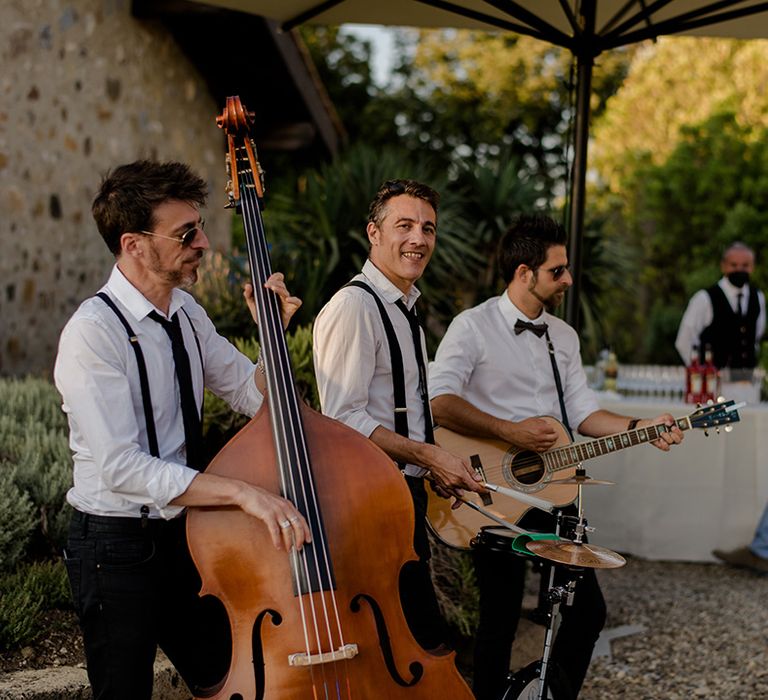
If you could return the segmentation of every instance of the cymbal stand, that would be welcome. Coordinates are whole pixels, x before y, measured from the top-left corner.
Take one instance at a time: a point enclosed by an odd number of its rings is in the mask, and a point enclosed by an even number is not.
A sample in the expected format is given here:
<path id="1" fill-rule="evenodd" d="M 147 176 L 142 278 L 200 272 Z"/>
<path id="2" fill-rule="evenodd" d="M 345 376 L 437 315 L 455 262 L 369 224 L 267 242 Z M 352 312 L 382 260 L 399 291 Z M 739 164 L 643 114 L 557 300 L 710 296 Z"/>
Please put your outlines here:
<path id="1" fill-rule="evenodd" d="M 551 562 L 546 591 L 542 590 L 544 607 L 543 617 L 546 622 L 546 630 L 542 658 L 512 676 L 509 687 L 501 700 L 546 700 L 553 697 L 548 690 L 551 653 L 559 622 L 560 605 L 570 606 L 573 602 L 577 583 L 583 573 L 583 568 L 560 564 L 568 574 L 567 580 L 561 585 L 556 586 L 554 581 L 557 564 Z M 586 533 L 591 532 L 594 528 L 589 527 L 584 517 L 582 494 L 582 485 L 579 483 L 577 494 L 577 516 L 564 516 L 561 510 L 557 510 L 555 534 L 560 535 L 564 528 L 573 533 L 572 541 L 582 545 Z M 584 476 L 584 470 L 579 466 L 576 476 Z M 557 700 L 562 700 L 562 693 L 557 696 Z"/>
<path id="2" fill-rule="evenodd" d="M 538 700 L 545 700 L 547 696 L 547 679 L 552 648 L 559 623 L 559 611 L 561 605 L 571 606 L 573 601 L 577 582 L 581 576 L 582 568 L 564 567 L 573 573 L 563 585 L 555 586 L 554 581 L 557 566 L 553 564 L 549 568 L 549 576 L 548 589 L 546 595 L 546 617 L 547 621 L 543 652 L 539 667 L 539 675 Z M 581 485 L 578 486 L 579 517 L 576 527 L 576 537 L 583 537 L 583 513 L 581 507 Z M 564 516 L 559 510 L 557 516 L 556 534 L 560 535 L 562 529 Z"/>

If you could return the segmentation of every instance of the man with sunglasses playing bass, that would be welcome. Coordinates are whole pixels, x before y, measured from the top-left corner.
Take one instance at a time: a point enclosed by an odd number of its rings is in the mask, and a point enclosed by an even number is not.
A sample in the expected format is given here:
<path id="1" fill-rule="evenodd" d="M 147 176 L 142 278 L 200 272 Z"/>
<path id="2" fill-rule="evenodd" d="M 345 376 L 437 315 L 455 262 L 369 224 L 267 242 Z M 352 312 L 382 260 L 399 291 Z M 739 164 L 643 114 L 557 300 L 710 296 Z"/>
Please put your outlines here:
<path id="1" fill-rule="evenodd" d="M 206 201 L 206 184 L 184 164 L 138 161 L 115 168 L 104 179 L 91 209 L 98 228 L 116 262 L 102 291 L 83 302 L 63 329 L 53 376 L 70 423 L 70 445 L 74 454 L 74 484 L 66 496 L 73 511 L 64 557 L 83 634 L 88 674 L 95 700 L 149 700 L 152 695 L 153 663 L 159 645 L 196 695 L 206 693 L 228 671 L 231 643 L 227 620 L 198 596 L 201 582 L 187 548 L 184 512 L 186 506 L 232 506 L 258 519 L 269 530 L 276 549 L 300 548 L 311 536 L 306 522 L 290 501 L 242 480 L 204 473 L 206 457 L 202 439 L 201 410 L 204 387 L 212 391 L 241 413 L 253 415 L 262 403 L 266 380 L 257 366 L 218 333 L 203 308 L 182 288 L 194 284 L 208 242 L 199 210 Z M 280 298 L 284 325 L 302 302 L 289 294 L 278 272 L 264 284 Z M 253 289 L 246 285 L 246 301 L 254 314 Z"/>
<path id="2" fill-rule="evenodd" d="M 430 393 L 435 421 L 448 429 L 470 436 L 498 439 L 527 450 L 542 452 L 554 447 L 559 433 L 539 415 L 553 415 L 585 436 L 600 437 L 651 424 L 675 425 L 668 413 L 651 420 L 640 420 L 601 410 L 587 386 L 576 331 L 551 313 L 562 301 L 572 282 L 567 259 L 565 229 L 548 216 L 529 215 L 516 218 L 500 242 L 498 259 L 506 291 L 458 315 L 447 330 L 430 369 Z M 509 668 L 510 652 L 521 610 L 525 569 L 523 558 L 476 547 L 473 552 L 480 593 L 480 620 L 476 638 L 473 688 L 478 700 L 499 700 Z M 586 674 L 594 645 L 605 621 L 605 603 L 593 570 L 587 569 L 577 585 L 574 604 L 564 610 L 552 657 L 564 674 L 570 689 L 565 697 L 577 697 Z M 532 509 L 521 520 L 520 527 L 553 532 L 554 516 Z M 682 432 L 676 427 L 653 444 L 664 451 L 682 440 Z M 549 355 L 552 342 L 559 380 Z"/>

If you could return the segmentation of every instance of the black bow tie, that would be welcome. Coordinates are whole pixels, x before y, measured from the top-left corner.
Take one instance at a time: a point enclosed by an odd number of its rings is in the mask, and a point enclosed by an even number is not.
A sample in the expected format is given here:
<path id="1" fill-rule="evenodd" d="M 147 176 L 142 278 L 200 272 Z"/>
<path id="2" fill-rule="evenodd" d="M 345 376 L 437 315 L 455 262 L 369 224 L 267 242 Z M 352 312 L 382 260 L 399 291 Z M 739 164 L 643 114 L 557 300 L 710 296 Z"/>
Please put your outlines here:
<path id="1" fill-rule="evenodd" d="M 516 336 L 527 330 L 532 332 L 538 337 L 542 337 L 546 332 L 548 327 L 546 323 L 536 324 L 518 319 L 515 324 L 514 329 Z"/>

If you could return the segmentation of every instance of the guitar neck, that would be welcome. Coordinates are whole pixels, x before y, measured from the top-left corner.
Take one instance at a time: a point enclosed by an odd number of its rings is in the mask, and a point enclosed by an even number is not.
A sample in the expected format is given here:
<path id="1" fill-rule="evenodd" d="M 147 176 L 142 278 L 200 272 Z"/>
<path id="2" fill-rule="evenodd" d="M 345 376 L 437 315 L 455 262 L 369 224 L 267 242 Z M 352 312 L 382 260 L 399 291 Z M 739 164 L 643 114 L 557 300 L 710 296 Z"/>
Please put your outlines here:
<path id="1" fill-rule="evenodd" d="M 650 426 L 639 428 L 592 440 L 572 444 L 546 452 L 543 456 L 548 466 L 554 471 L 569 468 L 589 459 L 650 442 L 659 438 L 662 434 L 670 431 L 671 427 L 664 424 L 659 424 Z M 682 431 L 692 428 L 689 416 L 675 420 L 675 425 Z"/>

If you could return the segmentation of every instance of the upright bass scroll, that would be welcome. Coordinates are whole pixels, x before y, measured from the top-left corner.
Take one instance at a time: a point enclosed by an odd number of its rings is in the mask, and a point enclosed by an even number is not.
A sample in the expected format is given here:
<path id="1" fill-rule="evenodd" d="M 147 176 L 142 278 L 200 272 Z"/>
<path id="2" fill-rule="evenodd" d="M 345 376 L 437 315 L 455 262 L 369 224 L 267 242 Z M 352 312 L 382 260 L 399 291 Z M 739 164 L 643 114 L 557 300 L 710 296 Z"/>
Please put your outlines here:
<path id="1" fill-rule="evenodd" d="M 230 198 L 243 217 L 267 383 L 267 400 L 252 421 L 233 438 L 211 463 L 207 471 L 245 480 L 286 497 L 296 506 L 310 526 L 312 542 L 299 551 L 277 551 L 271 545 L 266 526 L 238 510 L 226 508 L 193 509 L 188 516 L 189 546 L 204 583 L 201 593 L 217 597 L 225 607 L 232 627 L 232 656 L 230 668 L 217 689 L 206 697 L 279 700 L 296 698 L 399 699 L 472 699 L 472 694 L 456 670 L 451 655 L 436 656 L 424 651 L 414 640 L 403 617 L 397 583 L 401 566 L 415 555 L 412 548 L 414 514 L 409 490 L 393 462 L 376 446 L 354 430 L 314 412 L 303 404 L 296 393 L 277 298 L 262 285 L 272 271 L 261 214 L 262 174 L 249 133 L 253 118 L 237 97 L 230 97 L 218 123 L 227 133 L 231 181 Z"/>

